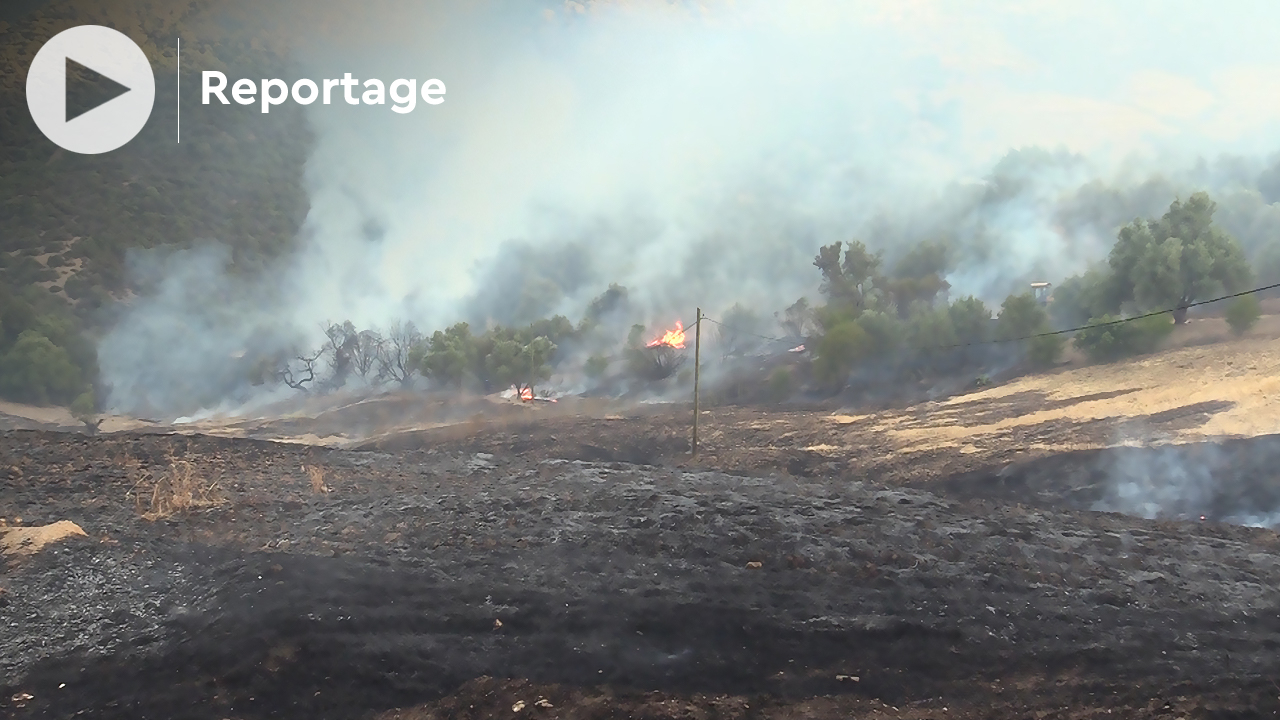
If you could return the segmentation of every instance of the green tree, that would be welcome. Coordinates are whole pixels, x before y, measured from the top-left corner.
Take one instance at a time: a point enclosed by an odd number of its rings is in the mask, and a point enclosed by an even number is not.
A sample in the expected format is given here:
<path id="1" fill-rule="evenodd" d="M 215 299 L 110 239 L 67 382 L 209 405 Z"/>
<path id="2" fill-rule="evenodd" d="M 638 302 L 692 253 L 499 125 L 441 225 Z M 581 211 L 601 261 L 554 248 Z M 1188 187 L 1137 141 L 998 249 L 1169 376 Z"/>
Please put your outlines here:
<path id="1" fill-rule="evenodd" d="M 821 247 L 813 265 L 822 272 L 823 278 L 821 290 L 831 303 L 847 304 L 857 308 L 863 308 L 870 292 L 873 282 L 878 276 L 881 260 L 880 253 L 872 253 L 861 241 L 853 240 L 846 245 L 840 242 Z"/>
<path id="2" fill-rule="evenodd" d="M 867 345 L 865 353 L 866 357 L 885 358 L 896 353 L 901 347 L 904 341 L 905 329 L 902 322 L 894 316 L 884 312 L 876 311 L 870 311 L 861 315 L 857 320 L 857 325 L 865 332 Z"/>
<path id="3" fill-rule="evenodd" d="M 1008 296 L 1001 306 L 996 325 L 997 339 L 1004 341 L 1011 341 L 1043 332 L 1048 328 L 1048 316 L 1042 305 L 1029 293 Z"/>
<path id="4" fill-rule="evenodd" d="M 1118 313 L 1121 304 L 1122 290 L 1117 281 L 1117 277 L 1108 266 L 1094 266 L 1082 274 L 1068 278 L 1055 289 L 1049 311 L 1054 324 L 1061 328 L 1070 328 L 1082 326 L 1092 318 Z"/>
<path id="5" fill-rule="evenodd" d="M 862 316 L 863 311 L 855 305 L 838 302 L 830 302 L 813 310 L 813 319 L 819 330 L 825 332 L 842 324 L 856 321 Z"/>
<path id="6" fill-rule="evenodd" d="M 982 301 L 973 296 L 968 296 L 954 301 L 947 309 L 957 342 L 969 344 L 986 342 L 990 337 L 992 331 L 991 312 Z"/>
<path id="7" fill-rule="evenodd" d="M 1233 333 L 1238 336 L 1243 335 L 1257 323 L 1261 315 L 1261 309 L 1260 302 L 1253 292 L 1239 297 L 1232 301 L 1228 306 L 1225 313 L 1226 320 Z"/>
<path id="8" fill-rule="evenodd" d="M 1175 200 L 1160 219 L 1147 221 L 1137 220 L 1122 228 L 1108 260 L 1119 284 L 1121 300 L 1133 300 L 1143 309 L 1172 308 L 1175 324 L 1185 323 L 1188 305 L 1225 291 L 1232 292 L 1242 290 L 1250 280 L 1250 269 L 1239 243 L 1227 233 L 1211 223 L 1216 206 L 1206 193 L 1200 192 L 1192 195 L 1185 203 Z"/>
<path id="9" fill-rule="evenodd" d="M 579 331 L 586 331 L 599 325 L 611 316 L 615 316 L 625 311 L 628 304 L 628 293 L 627 288 L 616 283 L 611 283 L 605 292 L 593 299 L 589 304 L 582 320 L 579 325 Z"/>
<path id="10" fill-rule="evenodd" d="M 871 339 L 865 330 L 856 322 L 847 322 L 833 328 L 824 335 L 817 345 L 815 362 L 813 367 L 815 376 L 823 385 L 833 389 L 840 389 L 845 385 L 852 370 L 858 361 L 869 354 Z"/>
<path id="11" fill-rule="evenodd" d="M 907 348 L 915 355 L 916 359 L 930 365 L 937 365 L 942 358 L 953 354 L 958 341 L 958 336 L 948 308 L 920 307 L 907 321 L 905 327 L 905 340 Z"/>
<path id="12" fill-rule="evenodd" d="M 948 265 L 948 247 L 942 242 L 922 242 L 913 247 L 895 264 L 891 277 L 878 279 L 891 298 L 900 318 L 907 319 L 916 304 L 932 305 L 940 294 L 951 287 L 944 278 Z"/>
<path id="13" fill-rule="evenodd" d="M 56 345 L 48 338 L 34 330 L 26 330 L 20 334 L 15 344 L 0 359 L 0 389 L 6 396 L 20 401 L 43 405 L 53 402 L 68 403 L 83 391 L 84 385 L 80 370 L 75 364 L 66 350 Z"/>
<path id="14" fill-rule="evenodd" d="M 609 358 L 599 354 L 588 357 L 584 365 L 584 372 L 587 377 L 592 380 L 598 380 L 604 376 L 608 369 L 610 363 Z"/>
<path id="15" fill-rule="evenodd" d="M 496 339 L 485 359 L 485 368 L 487 377 L 493 387 L 518 386 L 532 386 L 537 382 L 548 379 L 551 373 L 549 362 L 557 346 L 547 338 L 539 336 L 523 343 L 513 335 Z"/>
<path id="16" fill-rule="evenodd" d="M 1055 363 L 1060 356 L 1064 343 L 1062 335 L 1044 335 L 1052 330 L 1045 309 L 1030 293 L 1008 296 L 1002 305 L 997 321 L 996 334 L 998 339 L 1010 342 L 1017 341 L 1018 348 L 1034 367 L 1048 367 Z"/>
<path id="17" fill-rule="evenodd" d="M 83 421 L 91 419 L 96 410 L 96 401 L 93 391 L 85 391 L 76 397 L 69 408 L 74 417 Z"/>
<path id="18" fill-rule="evenodd" d="M 572 322 L 562 315 L 558 315 L 547 318 L 541 318 L 520 329 L 517 335 L 526 345 L 537 337 L 543 337 L 549 340 L 552 344 L 559 345 L 576 337 L 577 333 Z"/>
<path id="19" fill-rule="evenodd" d="M 422 373 L 435 383 L 460 388 L 469 376 L 473 377 L 478 355 L 475 339 L 467 322 L 460 322 L 442 331 L 435 331 L 427 343 L 418 363 Z"/>

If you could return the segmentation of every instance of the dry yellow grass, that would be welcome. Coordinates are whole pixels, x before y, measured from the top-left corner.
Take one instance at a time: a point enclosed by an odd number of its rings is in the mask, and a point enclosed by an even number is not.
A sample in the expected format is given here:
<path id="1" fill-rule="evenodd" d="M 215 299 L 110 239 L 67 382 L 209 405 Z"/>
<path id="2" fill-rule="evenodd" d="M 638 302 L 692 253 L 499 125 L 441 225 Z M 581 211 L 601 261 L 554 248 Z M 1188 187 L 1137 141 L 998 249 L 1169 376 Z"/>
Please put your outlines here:
<path id="1" fill-rule="evenodd" d="M 1266 333 L 1256 330 L 1243 338 L 1229 337 L 1221 320 L 1207 320 L 1176 331 L 1169 350 L 1110 364 L 1071 364 L 1054 372 L 1025 376 L 997 386 L 900 409 L 866 414 L 828 414 L 834 445 L 816 445 L 810 450 L 838 455 L 878 440 L 895 452 L 912 453 L 949 449 L 963 456 L 999 450 L 1064 452 L 1112 446 L 1194 442 L 1227 437 L 1252 437 L 1280 432 L 1280 316 L 1271 317 Z M 1115 427 L 1114 433 L 1076 435 L 1071 429 L 1078 426 Z M 1194 422 L 1173 423 L 1152 416 L 1176 417 L 1183 409 L 1197 418 Z"/>
<path id="2" fill-rule="evenodd" d="M 331 491 L 325 482 L 325 472 L 323 467 L 312 465 L 303 465 L 302 468 L 309 478 L 312 491 L 316 494 L 323 494 Z"/>
<path id="3" fill-rule="evenodd" d="M 171 458 L 167 469 L 157 475 L 147 469 L 139 470 L 139 477 L 133 487 L 132 493 L 137 510 L 144 519 L 152 521 L 199 509 L 218 506 L 227 502 L 217 488 L 217 481 L 211 482 L 201 478 L 192 462 Z"/>
<path id="4" fill-rule="evenodd" d="M 1117 363 L 1071 368 L 1060 372 L 1023 377 L 1003 385 L 929 404 L 928 412 L 920 413 L 918 407 L 899 412 L 884 413 L 876 418 L 875 429 L 896 440 L 904 450 L 963 447 L 977 437 L 1003 435 L 1013 429 L 1058 420 L 1079 421 L 1139 419 L 1154 414 L 1212 401 L 1233 403 L 1231 407 L 1216 412 L 1203 424 L 1161 439 L 1180 443 L 1212 437 L 1250 437 L 1280 431 L 1280 338 L 1251 338 L 1242 340 L 1182 348 Z M 1042 394 L 1047 402 L 1066 401 L 1060 405 L 987 422 L 973 418 L 975 404 L 998 405 L 1006 398 L 1028 393 Z M 832 418 L 836 423 L 854 418 Z M 1105 393 L 1123 393 L 1109 398 Z"/>

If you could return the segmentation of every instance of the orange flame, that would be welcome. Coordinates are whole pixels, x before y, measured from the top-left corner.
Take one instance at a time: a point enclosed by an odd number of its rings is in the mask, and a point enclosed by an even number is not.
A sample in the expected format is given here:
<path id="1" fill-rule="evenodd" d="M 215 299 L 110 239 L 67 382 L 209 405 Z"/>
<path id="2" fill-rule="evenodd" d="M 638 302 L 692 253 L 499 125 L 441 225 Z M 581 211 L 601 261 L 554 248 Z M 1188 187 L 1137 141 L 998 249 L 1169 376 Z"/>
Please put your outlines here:
<path id="1" fill-rule="evenodd" d="M 534 400 L 534 395 L 531 387 L 527 386 L 519 389 L 519 396 L 521 400 L 526 402 Z"/>
<path id="2" fill-rule="evenodd" d="M 662 336 L 648 343 L 646 347 L 668 346 L 682 350 L 685 346 L 685 333 L 681 321 L 676 320 L 674 329 L 665 331 Z"/>

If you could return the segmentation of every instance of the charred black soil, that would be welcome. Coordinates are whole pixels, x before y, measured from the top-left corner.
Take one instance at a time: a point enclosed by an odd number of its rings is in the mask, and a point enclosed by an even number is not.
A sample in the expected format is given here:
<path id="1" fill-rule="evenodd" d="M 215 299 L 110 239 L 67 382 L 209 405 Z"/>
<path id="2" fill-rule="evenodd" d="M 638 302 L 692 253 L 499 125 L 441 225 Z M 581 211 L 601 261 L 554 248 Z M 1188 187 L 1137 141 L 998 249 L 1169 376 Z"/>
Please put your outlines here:
<path id="1" fill-rule="evenodd" d="M 588 446 L 600 448 L 599 459 L 557 459 L 555 444 L 484 454 L 518 440 L 455 438 L 433 450 L 336 450 L 244 440 L 158 435 L 88 437 L 35 431 L 11 431 L 0 438 L 0 505 L 8 523 L 76 522 L 90 534 L 8 563 L 0 592 L 3 711 L 15 717 L 248 718 L 638 717 L 1143 717 L 1250 717 L 1279 709 L 1280 538 L 1268 530 L 1217 523 L 1151 520 L 1086 511 L 1106 493 L 1072 495 L 1070 484 L 1095 482 L 1047 464 L 1000 475 L 1002 464 L 924 489 L 811 465 L 801 475 L 761 465 L 747 476 L 684 463 L 662 435 L 610 434 L 596 427 L 579 435 L 556 429 L 573 456 Z M 177 466 L 193 472 L 209 504 L 158 519 L 145 519 L 147 489 Z M 1243 457 L 1272 452 L 1273 440 L 1241 445 Z M 1212 476 L 1238 463 L 1228 445 Z M 1061 467 L 1093 467 L 1098 461 L 1066 456 Z"/>
<path id="2" fill-rule="evenodd" d="M 912 483 L 956 498 L 1026 504 L 1049 509 L 1076 509 L 1118 512 L 1150 518 L 1219 522 L 1273 527 L 1280 523 L 1280 435 L 1150 447 L 1120 447 L 1069 452 L 993 468 L 961 473 L 932 482 Z"/>

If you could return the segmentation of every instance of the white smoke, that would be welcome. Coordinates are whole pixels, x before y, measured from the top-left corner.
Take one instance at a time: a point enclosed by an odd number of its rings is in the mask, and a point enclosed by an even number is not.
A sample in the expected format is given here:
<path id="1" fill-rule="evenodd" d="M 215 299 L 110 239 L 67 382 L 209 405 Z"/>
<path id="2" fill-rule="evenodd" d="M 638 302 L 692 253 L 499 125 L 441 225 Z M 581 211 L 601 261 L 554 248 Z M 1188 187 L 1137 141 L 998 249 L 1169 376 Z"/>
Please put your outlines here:
<path id="1" fill-rule="evenodd" d="M 1230 441 L 1228 445 L 1209 442 L 1181 445 L 1160 444 L 1146 447 L 1140 441 L 1104 452 L 1099 460 L 1101 475 L 1104 480 L 1103 496 L 1090 508 L 1097 511 L 1118 512 L 1150 519 L 1208 520 L 1246 526 L 1280 529 L 1280 500 L 1271 482 L 1277 447 L 1275 435 L 1245 440 Z"/>
<path id="2" fill-rule="evenodd" d="M 1264 216 L 1269 229 L 1280 217 L 1252 186 L 1278 136 L 1280 74 L 1267 50 L 1280 40 L 1280 7 L 1254 4 L 1063 2 L 844 2 L 837 0 L 710 2 L 435 2 L 269 4 L 293 26 L 298 77 L 441 78 L 448 86 L 447 102 L 400 116 L 383 107 L 309 106 L 317 143 L 305 177 L 312 204 L 297 254 L 269 274 L 273 290 L 229 306 L 316 341 L 323 321 L 348 319 L 363 327 L 407 318 L 428 329 L 493 311 L 472 306 L 521 289 L 484 287 L 485 268 L 518 241 L 535 250 L 529 263 L 551 262 L 565 246 L 578 249 L 583 274 L 552 282 L 550 310 L 572 314 L 612 282 L 622 283 L 655 320 L 745 302 L 768 314 L 817 289 L 812 257 L 820 245 L 857 236 L 892 256 L 906 243 L 943 237 L 963 247 L 952 290 L 996 301 L 1025 282 L 1075 273 L 1106 252 L 1116 224 L 1166 206 L 1172 198 L 1138 193 L 1157 171 L 1173 193 L 1211 187 L 1238 195 L 1243 227 Z M 103 367 L 115 409 L 176 408 L 196 395 L 170 380 L 244 342 L 245 322 L 212 322 L 183 357 L 157 352 L 157 328 L 190 325 L 191 297 L 178 287 L 139 299 L 102 346 Z M 1197 160 L 1232 153 L 1248 158 L 1234 165 Z"/>

